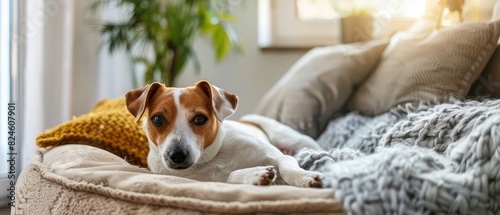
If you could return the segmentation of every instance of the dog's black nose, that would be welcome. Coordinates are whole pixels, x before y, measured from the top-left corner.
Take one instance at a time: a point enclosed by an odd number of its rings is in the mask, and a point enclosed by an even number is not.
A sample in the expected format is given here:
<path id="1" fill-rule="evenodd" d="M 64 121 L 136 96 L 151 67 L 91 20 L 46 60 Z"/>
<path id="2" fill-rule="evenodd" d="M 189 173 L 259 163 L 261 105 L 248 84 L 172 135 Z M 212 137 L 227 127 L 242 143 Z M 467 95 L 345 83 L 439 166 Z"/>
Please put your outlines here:
<path id="1" fill-rule="evenodd" d="M 169 157 L 172 162 L 176 164 L 181 164 L 185 162 L 188 156 L 188 152 L 178 148 L 175 148 L 169 152 Z"/>

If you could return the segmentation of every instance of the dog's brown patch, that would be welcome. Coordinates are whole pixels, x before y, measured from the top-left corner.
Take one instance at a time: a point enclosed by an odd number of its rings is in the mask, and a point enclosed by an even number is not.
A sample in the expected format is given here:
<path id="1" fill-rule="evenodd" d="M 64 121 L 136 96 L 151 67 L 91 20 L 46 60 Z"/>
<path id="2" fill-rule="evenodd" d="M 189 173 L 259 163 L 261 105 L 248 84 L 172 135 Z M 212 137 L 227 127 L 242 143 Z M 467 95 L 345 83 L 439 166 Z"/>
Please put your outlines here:
<path id="1" fill-rule="evenodd" d="M 231 105 L 232 108 L 235 109 L 236 109 L 238 102 L 238 97 L 235 95 L 226 91 L 224 91 L 224 96 L 228 101 Z"/>
<path id="2" fill-rule="evenodd" d="M 191 88 L 186 88 L 180 96 L 179 100 L 181 104 L 186 110 L 186 118 L 192 130 L 199 138 L 202 142 L 200 144 L 200 148 L 203 150 L 209 146 L 213 143 L 217 135 L 218 127 L 218 121 L 216 116 L 214 110 L 212 103 L 212 99 L 204 93 L 203 89 L 196 87 L 189 87 Z M 203 115 L 208 118 L 207 122 L 203 125 L 199 126 L 194 123 L 194 118 L 198 115 Z"/>
<path id="3" fill-rule="evenodd" d="M 243 124 L 248 125 L 254 127 L 258 129 L 267 136 L 269 140 L 269 136 L 263 128 L 259 125 L 255 123 L 239 119 L 237 121 Z"/>
<path id="4" fill-rule="evenodd" d="M 177 111 L 174 98 L 174 89 L 170 88 L 163 87 L 158 89 L 156 93 L 152 97 L 147 105 L 148 111 L 148 119 L 147 126 L 148 134 L 150 138 L 155 145 L 160 145 L 173 130 L 175 124 L 175 120 L 177 115 Z M 156 126 L 152 123 L 151 118 L 156 115 L 161 115 L 165 120 L 164 125 L 159 127 Z"/>

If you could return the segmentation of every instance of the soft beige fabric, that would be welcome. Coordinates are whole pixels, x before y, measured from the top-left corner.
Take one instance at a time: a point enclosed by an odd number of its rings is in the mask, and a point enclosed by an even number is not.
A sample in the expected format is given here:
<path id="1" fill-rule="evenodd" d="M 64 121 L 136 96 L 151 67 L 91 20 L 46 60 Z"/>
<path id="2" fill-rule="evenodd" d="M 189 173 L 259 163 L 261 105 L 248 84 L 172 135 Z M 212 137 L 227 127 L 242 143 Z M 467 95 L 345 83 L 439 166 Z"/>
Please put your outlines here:
<path id="1" fill-rule="evenodd" d="M 452 94 L 456 96 L 465 96 L 472 84 L 478 77 L 493 53 L 500 34 L 500 21 L 487 23 L 478 22 L 474 23 L 466 23 L 441 29 L 424 38 L 407 38 L 398 42 L 369 78 L 357 91 L 349 103 L 348 110 L 359 110 L 362 114 L 375 115 L 385 112 L 395 105 L 410 102 L 419 102 L 423 100 L 433 100 L 443 98 Z"/>
<path id="2" fill-rule="evenodd" d="M 131 165 L 115 155 L 101 149 L 85 145 L 62 145 L 45 152 L 42 148 L 32 162 L 21 174 L 16 188 L 18 201 L 16 205 L 16 213 L 35 214 L 82 214 L 92 212 L 102 214 L 123 213 L 127 214 L 174 213 L 197 213 L 201 212 L 222 213 L 325 213 L 343 214 L 339 200 L 334 199 L 333 190 L 327 189 L 300 188 L 289 186 L 277 186 L 263 187 L 210 182 L 199 182 L 187 179 L 171 176 L 153 174 L 147 170 Z"/>
<path id="3" fill-rule="evenodd" d="M 477 80 L 470 89 L 469 94 L 470 97 L 483 97 L 500 98 L 500 45 L 498 45 L 494 53 L 486 67 Z"/>
<path id="4" fill-rule="evenodd" d="M 265 96 L 259 104 L 256 111 L 258 113 L 275 119 L 297 130 L 314 138 L 318 137 L 328 122 L 334 114 L 341 111 L 354 88 L 362 82 L 378 62 L 379 57 L 387 45 L 387 41 L 376 41 L 369 43 L 340 45 L 316 48 L 310 51 L 294 64 L 290 70 L 279 80 Z"/>

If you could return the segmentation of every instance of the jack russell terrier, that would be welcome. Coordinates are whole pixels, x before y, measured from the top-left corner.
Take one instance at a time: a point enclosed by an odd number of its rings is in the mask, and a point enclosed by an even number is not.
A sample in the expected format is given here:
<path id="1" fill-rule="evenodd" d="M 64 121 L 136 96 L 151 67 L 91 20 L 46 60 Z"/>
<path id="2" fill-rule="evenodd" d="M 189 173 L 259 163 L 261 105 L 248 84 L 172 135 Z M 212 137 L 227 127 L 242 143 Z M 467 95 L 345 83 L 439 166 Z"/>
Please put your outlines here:
<path id="1" fill-rule="evenodd" d="M 307 147 L 320 150 L 321 149 L 313 139 L 297 132 L 291 128 L 272 119 L 256 115 L 247 115 L 238 121 L 224 120 L 235 112 L 238 102 L 238 96 L 212 85 L 206 81 L 200 81 L 194 87 L 182 88 L 168 88 L 157 82 L 142 88 L 129 91 L 126 95 L 126 105 L 128 110 L 138 121 L 145 112 L 147 116 L 143 121 L 143 129 L 147 136 L 149 144 L 148 164 L 151 171 L 156 173 L 183 177 L 196 180 L 258 185 L 285 184 L 302 187 L 322 187 L 321 173 L 307 171 L 299 167 L 297 161 L 291 156 L 283 154 L 279 148 L 284 149 L 293 154 L 300 148 Z"/>

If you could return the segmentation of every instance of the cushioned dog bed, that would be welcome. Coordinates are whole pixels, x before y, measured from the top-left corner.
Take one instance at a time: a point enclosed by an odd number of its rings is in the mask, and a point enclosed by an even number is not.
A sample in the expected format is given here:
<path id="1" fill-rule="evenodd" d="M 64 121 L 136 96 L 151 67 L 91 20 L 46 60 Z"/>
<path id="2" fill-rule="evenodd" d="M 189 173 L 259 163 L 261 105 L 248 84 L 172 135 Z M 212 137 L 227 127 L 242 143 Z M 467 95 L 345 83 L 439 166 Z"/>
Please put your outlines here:
<path id="1" fill-rule="evenodd" d="M 135 123 L 133 117 L 126 113 L 123 98 L 115 100 L 106 100 L 98 104 L 90 113 L 73 119 L 55 128 L 42 133 L 37 139 L 37 143 L 40 147 L 32 162 L 21 173 L 17 185 L 15 213 L 26 214 L 158 214 L 187 213 L 191 214 L 204 213 L 283 213 L 290 214 L 297 213 L 342 214 L 341 204 L 334 196 L 334 191 L 330 189 L 301 188 L 289 186 L 273 186 L 265 187 L 209 182 L 202 182 L 171 176 L 154 174 L 145 168 L 145 157 L 148 149 L 140 125 Z"/>
<path id="2" fill-rule="evenodd" d="M 238 185 L 210 182 L 199 182 L 177 177 L 153 174 L 146 169 L 141 168 L 131 165 L 115 155 L 95 147 L 84 145 L 63 145 L 47 150 L 39 150 L 33 161 L 22 173 L 18 182 L 16 213 L 35 214 L 86 214 L 90 213 L 109 214 L 170 214 L 175 212 L 204 213 L 322 213 L 342 214 L 342 210 L 339 202 L 333 199 L 333 190 L 327 189 L 300 188 L 289 186 L 279 186 L 261 187 L 249 185 Z"/>

